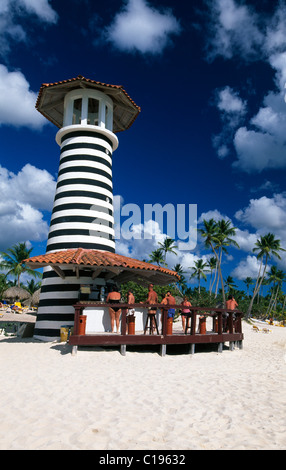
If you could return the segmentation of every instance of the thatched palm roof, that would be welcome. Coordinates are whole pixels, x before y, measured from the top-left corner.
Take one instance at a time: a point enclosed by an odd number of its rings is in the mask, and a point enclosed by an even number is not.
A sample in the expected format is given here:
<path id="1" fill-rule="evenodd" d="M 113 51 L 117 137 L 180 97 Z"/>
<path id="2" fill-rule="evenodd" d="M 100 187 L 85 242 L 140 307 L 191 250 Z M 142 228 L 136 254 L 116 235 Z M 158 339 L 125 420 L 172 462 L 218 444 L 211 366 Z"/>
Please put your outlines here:
<path id="1" fill-rule="evenodd" d="M 10 299 L 14 301 L 17 300 L 23 300 L 27 299 L 31 296 L 29 292 L 21 287 L 13 286 L 4 291 L 2 297 L 5 299 Z"/>

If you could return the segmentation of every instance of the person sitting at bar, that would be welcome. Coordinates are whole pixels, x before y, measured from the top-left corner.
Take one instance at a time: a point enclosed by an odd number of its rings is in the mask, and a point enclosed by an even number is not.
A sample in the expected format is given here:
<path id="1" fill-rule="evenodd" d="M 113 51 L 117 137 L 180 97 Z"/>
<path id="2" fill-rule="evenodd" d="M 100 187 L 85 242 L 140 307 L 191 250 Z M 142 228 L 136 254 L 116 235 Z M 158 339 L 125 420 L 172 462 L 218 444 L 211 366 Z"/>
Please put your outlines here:
<path id="1" fill-rule="evenodd" d="M 127 303 L 130 304 L 134 304 L 135 302 L 135 298 L 133 293 L 132 290 L 128 290 L 127 299 Z"/>
<path id="2" fill-rule="evenodd" d="M 114 333 L 114 323 L 116 323 L 116 328 L 118 334 L 119 332 L 119 325 L 120 321 L 121 309 L 120 307 L 109 307 L 109 311 L 111 326 L 111 332 Z M 112 287 L 112 291 L 108 293 L 106 301 L 107 303 L 116 304 L 120 303 L 121 297 L 121 295 L 116 286 Z"/>
<path id="3" fill-rule="evenodd" d="M 135 307 L 128 309 L 126 318 L 127 328 L 128 334 L 132 334 L 130 333 L 132 330 L 132 323 L 136 322 L 135 321 Z M 132 290 L 128 290 L 127 297 L 127 304 L 133 305 L 135 302 L 135 298 Z M 134 334 L 135 332 L 135 324 L 134 326 Z"/>
<path id="4" fill-rule="evenodd" d="M 234 310 L 238 307 L 238 303 L 237 303 L 232 295 L 230 295 L 229 294 L 228 299 L 226 302 L 226 308 L 229 310 Z M 226 313 L 226 316 L 222 319 L 226 321 L 225 322 L 223 330 L 227 332 L 229 329 L 229 315 L 230 314 Z M 234 319 L 235 321 L 235 318 Z"/>
<path id="5" fill-rule="evenodd" d="M 161 305 L 166 305 L 168 304 L 167 293 L 164 296 L 164 297 L 161 302 Z M 161 322 L 161 326 L 163 323 L 163 318 L 164 308 L 162 308 L 161 311 L 161 316 L 160 320 Z"/>
<path id="6" fill-rule="evenodd" d="M 153 289 L 153 284 L 149 284 L 148 289 L 148 295 L 146 303 L 150 304 L 154 304 L 158 303 L 158 298 L 157 294 Z M 154 319 L 154 315 L 156 315 L 157 311 L 157 309 L 152 307 L 149 307 L 148 310 L 148 314 L 153 315 L 152 320 L 152 328 L 155 329 L 156 329 L 156 327 Z"/>
<path id="7" fill-rule="evenodd" d="M 182 322 L 182 326 L 183 332 L 185 332 L 186 326 L 186 321 L 188 325 L 190 314 L 190 307 L 192 306 L 186 295 L 185 295 L 183 300 L 181 304 L 182 305 L 181 314 Z"/>
<path id="8" fill-rule="evenodd" d="M 169 318 L 173 318 L 174 320 L 175 312 L 175 308 L 172 308 L 172 306 L 176 304 L 176 301 L 174 297 L 172 296 L 170 291 L 168 291 L 167 294 L 167 302 L 170 307 L 168 310 L 168 314 L 167 317 Z"/>
<path id="9" fill-rule="evenodd" d="M 135 302 L 135 298 L 133 293 L 132 290 L 128 290 L 127 297 L 127 304 L 134 304 Z M 132 308 L 128 310 L 128 314 L 133 315 L 135 314 L 135 310 L 136 309 Z"/>
<path id="10" fill-rule="evenodd" d="M 228 299 L 226 302 L 226 308 L 229 310 L 235 310 L 237 306 L 238 308 L 238 303 L 237 303 L 232 295 L 230 295 L 229 294 Z"/>

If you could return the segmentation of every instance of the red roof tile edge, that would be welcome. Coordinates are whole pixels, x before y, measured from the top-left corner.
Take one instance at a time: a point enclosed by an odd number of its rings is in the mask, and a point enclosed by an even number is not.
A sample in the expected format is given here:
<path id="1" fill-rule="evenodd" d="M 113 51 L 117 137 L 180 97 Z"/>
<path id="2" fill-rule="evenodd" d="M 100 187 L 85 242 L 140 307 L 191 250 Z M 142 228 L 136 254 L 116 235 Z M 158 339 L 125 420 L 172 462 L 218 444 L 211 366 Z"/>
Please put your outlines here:
<path id="1" fill-rule="evenodd" d="M 181 277 L 174 271 L 142 261 L 138 260 L 114 253 L 94 250 L 90 249 L 76 248 L 78 249 L 73 249 L 54 252 L 36 256 L 26 259 L 22 262 L 32 264 L 36 269 L 36 265 L 70 264 L 79 265 L 102 266 L 114 266 L 134 269 L 155 271 L 179 278 Z"/>
<path id="2" fill-rule="evenodd" d="M 41 86 L 37 100 L 35 107 L 38 108 L 40 98 L 44 89 L 48 87 L 55 86 L 79 80 L 80 81 L 84 81 L 102 86 L 103 86 L 120 89 L 137 109 L 140 113 L 141 109 L 135 102 L 134 102 L 121 85 L 116 85 L 108 84 L 90 79 L 88 79 L 80 75 L 77 76 L 77 77 L 60 81 L 52 83 L 43 83 Z"/>

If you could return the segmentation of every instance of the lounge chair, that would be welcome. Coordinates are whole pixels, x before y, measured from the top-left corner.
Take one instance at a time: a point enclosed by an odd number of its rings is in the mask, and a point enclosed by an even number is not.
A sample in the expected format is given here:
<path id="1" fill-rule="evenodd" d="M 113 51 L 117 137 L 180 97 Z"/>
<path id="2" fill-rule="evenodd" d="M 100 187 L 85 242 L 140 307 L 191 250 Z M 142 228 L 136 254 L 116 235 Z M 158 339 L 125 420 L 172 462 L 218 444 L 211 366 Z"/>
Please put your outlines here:
<path id="1" fill-rule="evenodd" d="M 256 332 L 262 331 L 255 325 L 253 325 L 252 330 Z"/>
<path id="2" fill-rule="evenodd" d="M 264 328 L 263 327 L 262 332 L 267 334 L 272 332 L 273 331 L 267 328 Z"/>

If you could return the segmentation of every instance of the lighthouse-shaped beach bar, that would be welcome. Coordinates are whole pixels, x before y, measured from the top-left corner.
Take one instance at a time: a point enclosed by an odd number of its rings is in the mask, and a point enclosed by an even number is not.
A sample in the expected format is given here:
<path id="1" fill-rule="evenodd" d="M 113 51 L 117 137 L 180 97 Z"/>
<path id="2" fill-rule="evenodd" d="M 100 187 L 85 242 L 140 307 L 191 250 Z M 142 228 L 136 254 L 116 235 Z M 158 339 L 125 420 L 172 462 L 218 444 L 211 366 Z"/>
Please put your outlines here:
<path id="1" fill-rule="evenodd" d="M 167 345 L 180 344 L 190 345 L 190 352 L 194 354 L 195 344 L 214 343 L 218 345 L 218 351 L 222 352 L 224 343 L 228 341 L 232 350 L 235 344 L 242 348 L 241 312 L 228 312 L 229 320 L 226 329 L 223 325 L 223 319 L 226 309 L 191 306 L 189 315 L 189 321 L 184 332 L 172 331 L 167 317 L 168 307 L 152 303 L 152 309 L 156 314 L 158 328 L 153 332 L 150 322 L 152 315 L 148 313 L 149 304 L 133 304 L 135 312 L 135 326 L 129 329 L 132 317 L 128 317 L 128 332 L 126 327 L 127 315 L 131 306 L 123 303 L 119 305 L 113 304 L 113 308 L 122 307 L 120 334 L 112 334 L 106 295 L 115 285 L 119 287 L 130 280 L 146 287 L 150 284 L 165 285 L 178 281 L 177 273 L 165 268 L 117 254 L 114 235 L 112 168 L 113 153 L 118 147 L 117 133 L 130 127 L 139 114 L 140 109 L 121 86 L 107 84 L 78 76 L 74 78 L 41 86 L 36 107 L 44 116 L 59 128 L 55 138 L 60 148 L 59 169 L 46 253 L 23 261 L 33 269 L 44 268 L 40 299 L 34 333 L 36 339 L 49 342 L 60 339 L 61 328 L 74 327 L 69 340 L 73 353 L 82 345 L 120 345 L 120 352 L 125 355 L 126 345 L 160 345 L 161 355 L 165 355 Z M 180 311 L 181 305 L 173 306 Z"/>
<path id="2" fill-rule="evenodd" d="M 44 267 L 40 299 L 34 334 L 34 338 L 46 341 L 52 341 L 60 337 L 61 326 L 74 326 L 75 306 L 81 296 L 97 302 L 103 301 L 112 284 L 120 285 L 130 279 L 146 286 L 150 283 L 165 285 L 177 280 L 176 272 L 115 254 L 113 200 L 112 167 L 113 152 L 118 148 L 118 139 L 115 133 L 129 129 L 141 110 L 121 86 L 106 84 L 78 76 L 74 78 L 41 86 L 36 105 L 37 110 L 59 128 L 55 138 L 60 148 L 60 160 L 57 183 L 47 245 L 46 254 L 30 258 L 26 264 L 35 269 Z M 108 307 L 94 315 L 97 320 L 87 326 L 100 332 L 109 331 Z"/>

